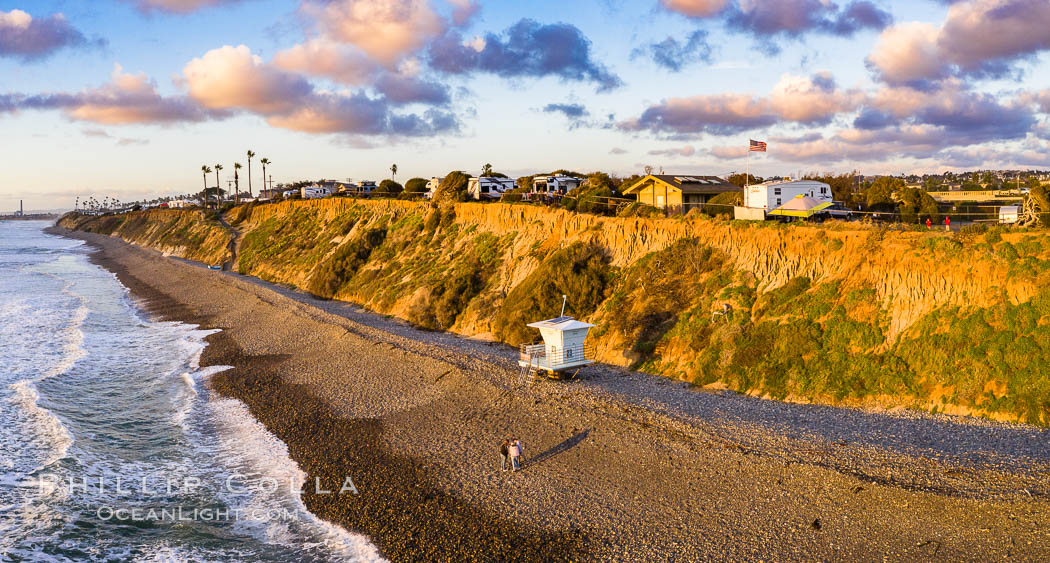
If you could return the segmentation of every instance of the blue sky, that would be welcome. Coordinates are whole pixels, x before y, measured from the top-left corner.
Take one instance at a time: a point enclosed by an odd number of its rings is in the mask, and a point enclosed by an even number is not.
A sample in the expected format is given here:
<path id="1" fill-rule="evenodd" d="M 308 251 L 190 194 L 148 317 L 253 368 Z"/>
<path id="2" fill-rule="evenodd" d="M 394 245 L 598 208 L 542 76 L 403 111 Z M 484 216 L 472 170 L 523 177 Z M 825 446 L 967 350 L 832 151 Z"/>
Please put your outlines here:
<path id="1" fill-rule="evenodd" d="M 76 195 L 112 196 L 127 200 L 201 189 L 200 165 L 224 164 L 224 179 L 249 148 L 275 162 L 269 169 L 275 182 L 324 177 L 382 179 L 397 162 L 400 177 L 443 175 L 453 168 L 476 172 L 485 162 L 512 176 L 564 168 L 629 175 L 649 165 L 677 173 L 725 174 L 743 170 L 747 138 L 768 140 L 770 153 L 753 157 L 752 172 L 767 175 L 812 171 L 911 172 L 1008 167 L 1050 167 L 1050 81 L 1046 53 L 1050 46 L 1050 4 L 1043 0 L 778 0 L 597 0 L 509 2 L 479 0 L 180 0 L 0 1 L 0 116 L 5 167 L 0 186 L 0 211 L 12 210 L 23 197 L 31 208 L 69 207 Z"/>

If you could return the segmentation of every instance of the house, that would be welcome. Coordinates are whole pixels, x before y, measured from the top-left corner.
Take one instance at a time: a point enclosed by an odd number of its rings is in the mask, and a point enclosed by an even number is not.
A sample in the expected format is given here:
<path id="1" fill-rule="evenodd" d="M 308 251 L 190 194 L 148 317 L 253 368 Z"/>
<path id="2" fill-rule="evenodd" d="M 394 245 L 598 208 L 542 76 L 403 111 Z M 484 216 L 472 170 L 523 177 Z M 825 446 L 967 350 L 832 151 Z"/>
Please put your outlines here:
<path id="1" fill-rule="evenodd" d="M 196 202 L 194 202 L 187 200 L 172 200 L 167 203 L 167 208 L 186 208 L 196 206 Z"/>
<path id="2" fill-rule="evenodd" d="M 274 189 L 264 189 L 260 190 L 258 199 L 262 201 L 270 200 L 282 195 L 284 190 L 280 189 Z"/>
<path id="3" fill-rule="evenodd" d="M 533 193 L 549 196 L 561 196 L 578 187 L 584 180 L 576 177 L 560 175 L 548 175 L 544 176 L 535 176 L 533 179 Z"/>
<path id="4" fill-rule="evenodd" d="M 700 207 L 719 194 L 730 192 L 740 192 L 742 188 L 729 183 L 719 177 L 711 176 L 661 175 L 648 175 L 623 191 L 624 194 L 634 194 L 639 202 L 658 208 L 679 211 L 684 211 L 692 207 Z"/>
<path id="5" fill-rule="evenodd" d="M 515 179 L 509 178 L 490 176 L 482 176 L 480 177 L 471 177 L 468 182 L 468 193 L 474 200 L 491 199 L 498 199 L 506 192 L 515 188 L 516 184 Z"/>
<path id="6" fill-rule="evenodd" d="M 545 370 L 552 373 L 579 367 L 593 363 L 593 351 L 586 344 L 586 339 L 589 329 L 596 325 L 579 321 L 569 316 L 563 316 L 526 325 L 540 331 L 543 343 L 521 345 L 518 365 L 523 368 L 523 374 L 527 370 Z"/>
<path id="7" fill-rule="evenodd" d="M 754 209 L 761 209 L 767 212 L 777 208 L 798 196 L 806 196 L 821 202 L 833 202 L 833 197 L 830 185 L 822 182 L 810 180 L 785 180 L 787 181 L 771 182 L 749 186 L 744 192 L 743 207 Z"/>

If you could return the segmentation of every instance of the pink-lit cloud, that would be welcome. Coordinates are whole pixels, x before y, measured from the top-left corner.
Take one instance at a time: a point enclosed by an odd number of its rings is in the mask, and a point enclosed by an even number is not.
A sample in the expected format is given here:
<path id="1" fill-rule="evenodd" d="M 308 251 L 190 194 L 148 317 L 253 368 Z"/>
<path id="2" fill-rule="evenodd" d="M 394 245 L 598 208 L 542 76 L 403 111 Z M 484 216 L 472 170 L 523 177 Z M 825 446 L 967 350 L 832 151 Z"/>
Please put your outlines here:
<path id="1" fill-rule="evenodd" d="M 918 85 L 952 76 L 997 77 L 1013 71 L 1017 62 L 1050 49 L 1050 3 L 1045 0 L 971 0 L 952 3 L 945 21 L 940 27 L 921 23 L 900 24 L 886 29 L 868 59 L 868 64 L 880 79 L 891 84 L 909 84 Z"/>
<path id="2" fill-rule="evenodd" d="M 304 10 L 314 18 L 328 39 L 355 46 L 374 59 L 391 68 L 406 56 L 420 49 L 430 40 L 444 33 L 448 27 L 448 22 L 436 13 L 427 0 L 331 0 L 327 1 L 307 0 L 304 4 Z"/>
<path id="3" fill-rule="evenodd" d="M 790 122 L 806 124 L 822 124 L 828 122 L 841 113 L 853 111 L 863 100 L 863 95 L 855 90 L 839 90 L 831 74 L 822 72 L 806 77 L 784 75 L 768 97 L 757 97 L 749 94 L 731 93 L 668 99 L 648 108 L 638 117 L 621 123 L 621 129 L 633 131 L 669 132 L 675 134 L 697 134 L 705 132 L 722 135 L 770 126 L 780 122 Z"/>
<path id="4" fill-rule="evenodd" d="M 213 109 L 225 109 L 240 108 L 263 114 L 286 113 L 296 108 L 304 98 L 312 93 L 313 88 L 305 79 L 296 74 L 287 72 L 253 54 L 247 46 L 241 45 L 236 47 L 226 46 L 211 50 L 186 64 L 183 73 L 190 96 L 205 107 Z"/>
<path id="5" fill-rule="evenodd" d="M 729 0 L 660 0 L 662 5 L 668 9 L 690 17 L 699 18 L 707 18 L 721 13 L 727 6 Z"/>
<path id="6" fill-rule="evenodd" d="M 222 5 L 239 3 L 244 0 L 125 0 L 133 3 L 140 11 L 148 13 L 153 11 L 181 14 L 188 14 L 203 9 Z"/>

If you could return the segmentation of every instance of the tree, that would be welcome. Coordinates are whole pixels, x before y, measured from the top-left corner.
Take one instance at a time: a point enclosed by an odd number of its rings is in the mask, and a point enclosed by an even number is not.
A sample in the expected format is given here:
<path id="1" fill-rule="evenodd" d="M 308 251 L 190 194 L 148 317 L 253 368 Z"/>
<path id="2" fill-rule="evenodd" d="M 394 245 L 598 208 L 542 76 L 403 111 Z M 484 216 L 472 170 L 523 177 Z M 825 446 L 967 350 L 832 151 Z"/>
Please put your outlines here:
<path id="1" fill-rule="evenodd" d="M 752 185 L 761 184 L 764 179 L 752 175 L 738 174 L 731 175 L 727 178 L 727 182 L 738 187 L 743 187 L 748 184 Z"/>
<path id="2" fill-rule="evenodd" d="M 468 193 L 469 177 L 461 171 L 453 171 L 448 174 L 440 183 L 433 198 L 437 201 L 466 201 L 468 198 Z"/>
<path id="3" fill-rule="evenodd" d="M 876 179 L 866 191 L 865 196 L 865 200 L 868 208 L 886 211 L 892 210 L 894 206 L 894 193 L 907 187 L 903 179 L 883 176 Z"/>
<path id="4" fill-rule="evenodd" d="M 381 194 L 386 194 L 395 195 L 401 193 L 404 189 L 402 185 L 391 179 L 384 179 L 376 189 L 376 193 Z"/>
<path id="5" fill-rule="evenodd" d="M 269 159 L 264 157 L 259 161 L 262 166 L 263 174 L 263 189 L 267 189 L 267 179 L 266 168 L 271 162 Z"/>
<path id="6" fill-rule="evenodd" d="M 212 169 L 206 165 L 202 165 L 201 169 L 203 174 L 204 184 L 204 188 L 201 193 L 203 198 L 203 202 L 206 207 L 207 204 L 207 194 L 208 190 L 207 181 L 207 175 L 211 173 Z"/>
<path id="7" fill-rule="evenodd" d="M 240 195 L 239 186 L 239 176 L 238 172 L 242 167 L 241 163 L 235 162 L 234 165 L 235 177 L 234 175 L 235 198 L 237 204 L 239 204 L 239 193 Z"/>
<path id="8" fill-rule="evenodd" d="M 1028 188 L 1033 189 L 1040 187 L 1042 183 L 1037 176 L 1029 176 L 1027 179 L 1026 184 Z"/>
<path id="9" fill-rule="evenodd" d="M 221 192 L 220 185 L 221 187 L 220 178 L 220 172 L 224 167 L 220 164 L 216 164 L 214 168 L 215 168 L 216 178 L 216 188 L 217 192 L 216 196 L 216 210 L 219 205 L 219 192 Z"/>
<path id="10" fill-rule="evenodd" d="M 941 218 L 936 201 L 926 191 L 913 188 L 902 188 L 897 195 L 900 203 L 898 209 L 901 217 L 901 221 L 905 223 L 914 223 L 919 222 L 924 218 L 928 218 L 934 223 L 939 223 Z"/>
<path id="11" fill-rule="evenodd" d="M 645 173 L 646 176 L 651 175 L 653 172 L 653 166 L 649 165 L 645 165 L 643 169 Z"/>
<path id="12" fill-rule="evenodd" d="M 427 192 L 427 180 L 422 178 L 413 178 L 406 182 L 404 186 L 404 191 L 409 194 L 421 194 Z"/>
<path id="13" fill-rule="evenodd" d="M 393 181 L 396 176 L 396 175 L 398 168 L 396 164 L 392 164 L 390 169 L 392 174 L 391 179 Z"/>
<path id="14" fill-rule="evenodd" d="M 481 176 L 490 176 L 492 175 L 493 169 L 492 165 L 488 163 L 486 163 L 482 168 Z"/>
<path id="15" fill-rule="evenodd" d="M 252 192 L 251 169 L 251 160 L 255 155 L 256 153 L 249 149 L 247 152 L 247 156 L 248 162 L 247 166 L 248 170 L 249 192 L 250 196 L 252 196 Z"/>

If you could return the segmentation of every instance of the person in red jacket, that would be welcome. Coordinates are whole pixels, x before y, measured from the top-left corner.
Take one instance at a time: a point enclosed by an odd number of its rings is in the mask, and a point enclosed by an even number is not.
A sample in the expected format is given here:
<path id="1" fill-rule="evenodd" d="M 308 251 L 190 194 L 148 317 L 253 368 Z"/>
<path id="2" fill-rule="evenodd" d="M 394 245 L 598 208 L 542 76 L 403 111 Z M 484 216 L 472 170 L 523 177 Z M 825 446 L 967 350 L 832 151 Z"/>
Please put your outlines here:
<path id="1" fill-rule="evenodd" d="M 950 231 L 950 217 L 946 215 L 944 222 L 946 232 Z"/>
<path id="2" fill-rule="evenodd" d="M 931 219 L 929 218 L 927 218 L 926 223 L 927 229 L 931 229 L 932 225 Z"/>

